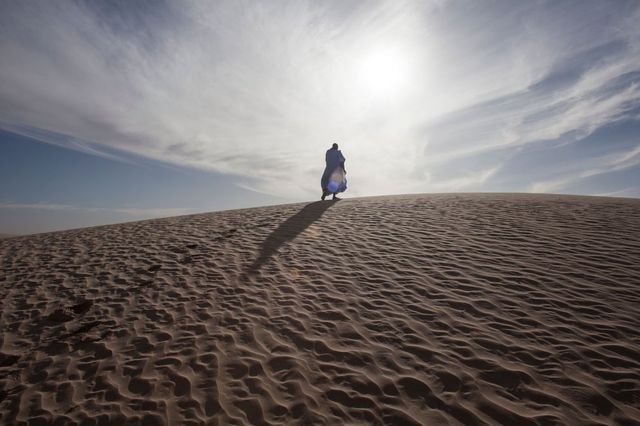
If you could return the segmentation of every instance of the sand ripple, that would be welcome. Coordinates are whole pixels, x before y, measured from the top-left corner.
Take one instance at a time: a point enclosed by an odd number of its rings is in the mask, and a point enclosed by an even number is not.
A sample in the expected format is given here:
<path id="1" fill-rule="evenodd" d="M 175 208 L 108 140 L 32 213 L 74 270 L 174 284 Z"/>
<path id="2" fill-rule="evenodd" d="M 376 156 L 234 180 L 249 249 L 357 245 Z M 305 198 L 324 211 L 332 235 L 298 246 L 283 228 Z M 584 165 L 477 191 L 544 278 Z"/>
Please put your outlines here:
<path id="1" fill-rule="evenodd" d="M 640 424 L 640 201 L 624 199 L 533 195 L 463 194 L 385 197 L 269 207 L 171 218 L 0 240 L 0 326 L 0 424 L 61 424 L 346 424 Z"/>

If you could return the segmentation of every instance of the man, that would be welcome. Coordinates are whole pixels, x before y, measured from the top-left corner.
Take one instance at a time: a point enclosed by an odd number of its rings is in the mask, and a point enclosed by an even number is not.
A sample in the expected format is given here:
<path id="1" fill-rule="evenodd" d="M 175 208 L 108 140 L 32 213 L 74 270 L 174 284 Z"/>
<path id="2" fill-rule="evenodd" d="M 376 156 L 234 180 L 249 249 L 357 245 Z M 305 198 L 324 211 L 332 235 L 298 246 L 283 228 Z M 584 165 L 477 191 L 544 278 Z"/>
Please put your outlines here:
<path id="1" fill-rule="evenodd" d="M 344 165 L 345 159 L 338 147 L 338 143 L 333 143 L 332 148 L 327 150 L 325 158 L 326 162 L 326 166 L 323 174 L 321 180 L 322 195 L 320 200 L 325 200 L 325 197 L 329 194 L 333 194 L 333 200 L 339 200 L 336 194 L 345 191 L 347 187 L 346 172 Z"/>

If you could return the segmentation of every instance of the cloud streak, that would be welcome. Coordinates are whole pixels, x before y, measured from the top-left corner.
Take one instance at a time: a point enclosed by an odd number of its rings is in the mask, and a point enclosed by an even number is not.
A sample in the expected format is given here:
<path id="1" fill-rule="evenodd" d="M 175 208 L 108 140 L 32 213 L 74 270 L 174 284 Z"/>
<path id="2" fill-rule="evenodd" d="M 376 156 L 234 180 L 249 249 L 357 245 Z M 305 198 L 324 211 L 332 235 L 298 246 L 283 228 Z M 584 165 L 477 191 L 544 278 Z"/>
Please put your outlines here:
<path id="1" fill-rule="evenodd" d="M 192 209 L 186 208 L 104 208 L 82 207 L 64 204 L 46 203 L 17 203 L 1 202 L 0 209 L 21 209 L 38 210 L 61 211 L 73 212 L 96 213 L 116 213 L 133 216 L 134 217 L 155 218 L 182 215 L 193 213 Z"/>
<path id="2" fill-rule="evenodd" d="M 601 128 L 638 119 L 640 100 L 640 4 L 621 1 L 615 7 L 599 2 L 475 3 L 394 1 L 362 2 L 272 2 L 262 3 L 223 2 L 139 3 L 125 10 L 89 2 L 16 2 L 0 6 L 0 120 L 5 126 L 72 149 L 122 159 L 121 151 L 186 166 L 201 168 L 252 179 L 251 189 L 271 194 L 304 197 L 317 193 L 324 150 L 336 139 L 344 147 L 352 190 L 355 195 L 458 190 L 501 190 L 495 179 L 525 147 L 543 146 L 550 159 L 563 144 L 578 144 Z M 362 63 L 372 53 L 386 49 L 397 53 L 408 69 L 407 80 L 395 93 L 380 97 L 363 84 Z M 616 170 L 619 146 L 605 154 L 593 156 L 586 162 L 590 169 L 577 170 L 550 185 L 532 174 L 519 190 L 561 190 L 564 184 L 588 177 L 588 170 Z M 537 166 L 549 177 L 563 174 L 543 161 Z M 65 139 L 47 137 L 48 132 L 69 136 Z"/>

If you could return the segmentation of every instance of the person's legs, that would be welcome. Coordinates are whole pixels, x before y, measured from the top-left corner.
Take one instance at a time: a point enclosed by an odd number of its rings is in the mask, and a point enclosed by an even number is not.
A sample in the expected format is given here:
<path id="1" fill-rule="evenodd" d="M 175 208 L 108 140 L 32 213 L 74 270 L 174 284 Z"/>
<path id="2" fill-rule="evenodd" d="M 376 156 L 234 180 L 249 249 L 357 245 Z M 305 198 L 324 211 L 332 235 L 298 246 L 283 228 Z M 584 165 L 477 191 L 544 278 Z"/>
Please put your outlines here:
<path id="1" fill-rule="evenodd" d="M 327 194 L 327 192 L 324 188 L 323 190 L 323 194 L 322 192 L 321 200 L 324 201 Z"/>
<path id="2" fill-rule="evenodd" d="M 337 193 L 333 193 L 333 198 L 331 199 L 336 200 L 340 200 L 342 199 L 336 196 L 338 195 L 336 195 Z"/>

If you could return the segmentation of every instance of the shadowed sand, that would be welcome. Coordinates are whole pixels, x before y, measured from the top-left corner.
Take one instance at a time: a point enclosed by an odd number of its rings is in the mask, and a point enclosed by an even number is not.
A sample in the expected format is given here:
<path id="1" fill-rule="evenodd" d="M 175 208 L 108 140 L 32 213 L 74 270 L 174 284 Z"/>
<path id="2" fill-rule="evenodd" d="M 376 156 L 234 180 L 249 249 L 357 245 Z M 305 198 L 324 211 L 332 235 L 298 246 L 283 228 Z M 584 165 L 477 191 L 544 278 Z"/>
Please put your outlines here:
<path id="1" fill-rule="evenodd" d="M 319 201 L 305 205 L 300 211 L 283 222 L 265 239 L 261 246 L 258 256 L 248 269 L 248 273 L 253 274 L 257 272 L 280 248 L 284 244 L 294 239 L 301 233 L 310 227 L 315 221 L 319 219 L 326 210 L 333 205 L 334 201 L 330 202 L 324 201 Z"/>
<path id="2" fill-rule="evenodd" d="M 0 241 L 1 340 L 0 345 L 0 423 L 167 424 L 468 424 L 640 424 L 640 200 L 527 194 L 454 194 L 384 197 L 287 205 L 178 217 L 13 238 Z"/>

